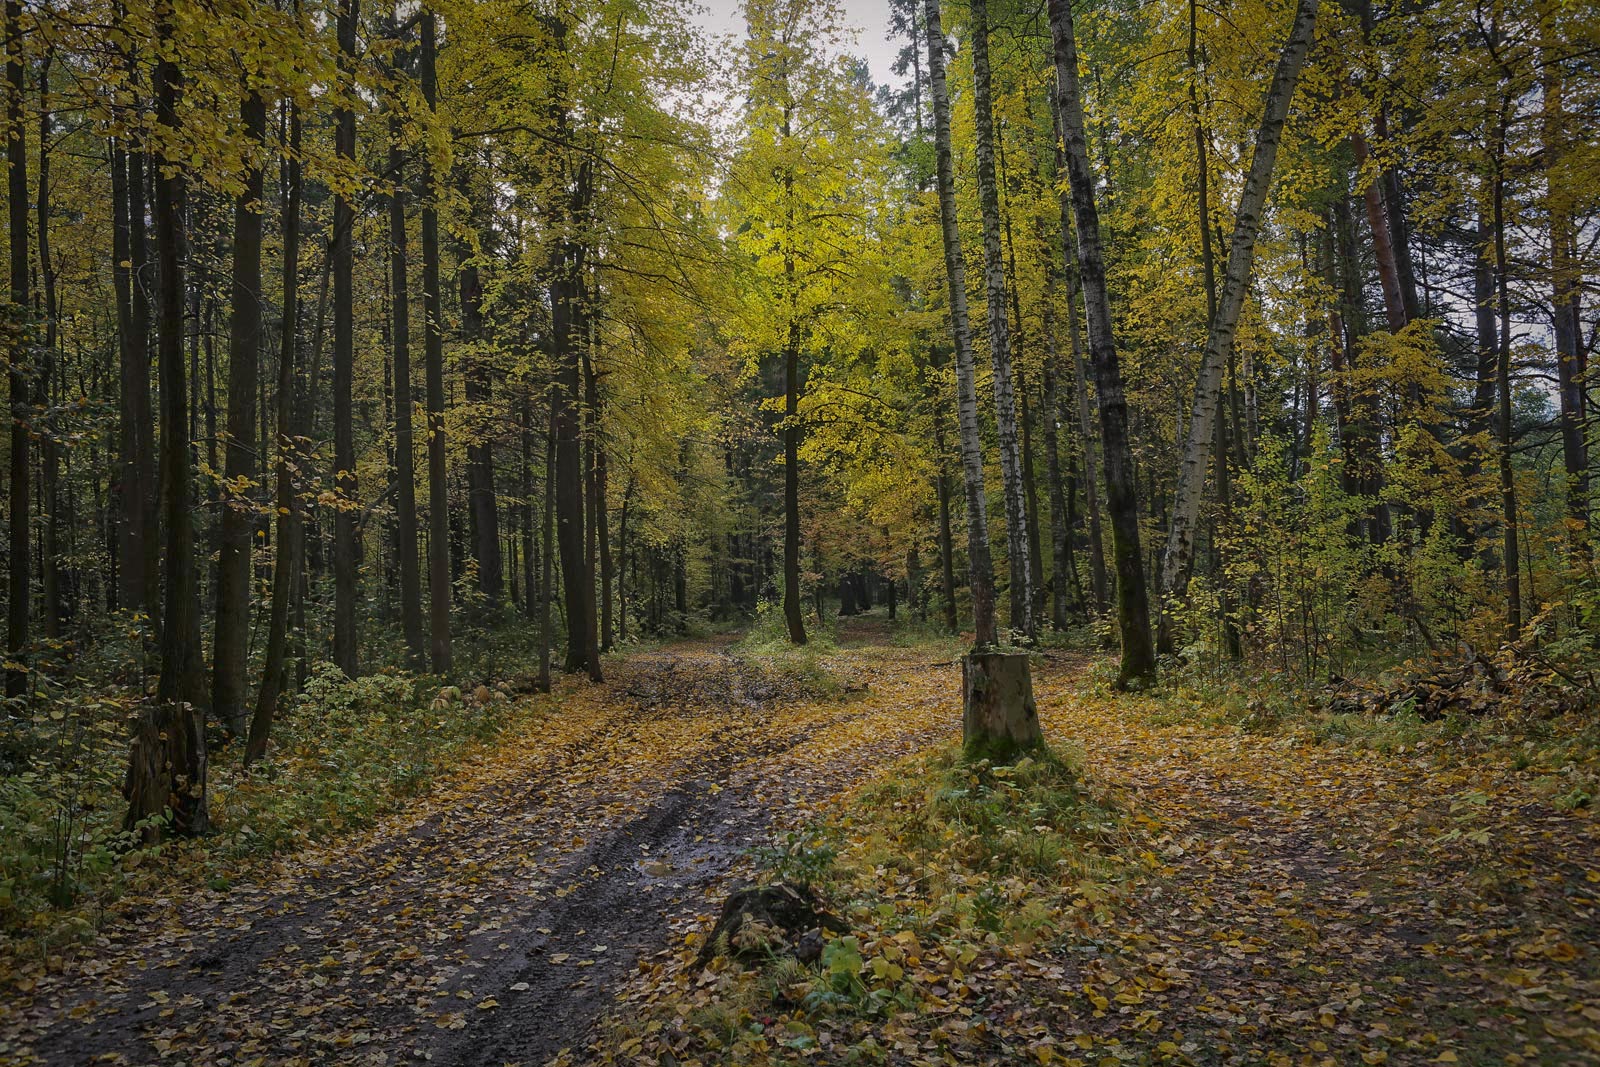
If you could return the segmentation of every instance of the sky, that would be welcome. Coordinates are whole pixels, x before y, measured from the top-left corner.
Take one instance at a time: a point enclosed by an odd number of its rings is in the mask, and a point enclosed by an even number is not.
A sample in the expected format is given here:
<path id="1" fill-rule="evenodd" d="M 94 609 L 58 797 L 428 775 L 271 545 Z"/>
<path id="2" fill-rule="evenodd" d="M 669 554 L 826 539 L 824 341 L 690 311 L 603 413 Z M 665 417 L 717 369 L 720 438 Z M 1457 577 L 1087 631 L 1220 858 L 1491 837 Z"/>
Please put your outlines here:
<path id="1" fill-rule="evenodd" d="M 891 38 L 888 0 L 839 0 L 849 21 L 857 32 L 857 41 L 848 51 L 867 60 L 875 83 L 886 84 L 896 80 L 892 72 L 892 64 L 903 42 Z M 730 33 L 742 37 L 746 26 L 740 12 L 740 0 L 700 0 L 704 4 L 693 21 L 710 33 L 719 35 Z"/>

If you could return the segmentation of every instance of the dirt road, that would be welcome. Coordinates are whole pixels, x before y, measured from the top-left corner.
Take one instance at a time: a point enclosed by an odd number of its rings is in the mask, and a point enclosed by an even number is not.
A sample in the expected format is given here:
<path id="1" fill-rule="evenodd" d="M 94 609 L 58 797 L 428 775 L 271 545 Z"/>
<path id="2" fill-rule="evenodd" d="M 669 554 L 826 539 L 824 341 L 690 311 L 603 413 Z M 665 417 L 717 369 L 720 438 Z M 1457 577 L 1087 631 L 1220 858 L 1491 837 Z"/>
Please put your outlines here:
<path id="1" fill-rule="evenodd" d="M 595 687 L 567 682 L 556 708 L 537 728 L 507 743 L 516 747 L 343 848 L 297 857 L 253 883 L 130 904 L 92 952 L 0 1014 L 0 1063 L 538 1065 L 567 1047 L 580 1051 L 613 991 L 644 957 L 664 947 L 673 923 L 713 910 L 746 851 L 780 823 L 803 821 L 811 806 L 905 752 L 959 731 L 958 688 L 951 667 L 929 668 L 927 651 L 843 653 L 841 665 L 865 690 L 821 697 L 805 687 L 739 664 L 718 642 L 684 643 L 610 664 L 608 683 Z M 929 670 L 952 671 L 949 708 L 924 696 Z"/>

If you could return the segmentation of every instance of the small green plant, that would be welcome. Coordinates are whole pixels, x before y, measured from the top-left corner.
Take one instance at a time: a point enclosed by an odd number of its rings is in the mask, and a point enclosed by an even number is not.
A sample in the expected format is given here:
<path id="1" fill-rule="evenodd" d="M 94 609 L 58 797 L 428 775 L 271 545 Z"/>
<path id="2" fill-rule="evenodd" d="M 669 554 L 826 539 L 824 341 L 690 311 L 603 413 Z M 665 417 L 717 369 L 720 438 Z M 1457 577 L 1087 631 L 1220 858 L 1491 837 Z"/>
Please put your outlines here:
<path id="1" fill-rule="evenodd" d="M 770 874 L 773 880 L 793 883 L 808 888 L 824 882 L 833 871 L 838 854 L 837 848 L 819 831 L 790 830 L 774 843 L 753 848 L 751 853 L 756 862 Z"/>

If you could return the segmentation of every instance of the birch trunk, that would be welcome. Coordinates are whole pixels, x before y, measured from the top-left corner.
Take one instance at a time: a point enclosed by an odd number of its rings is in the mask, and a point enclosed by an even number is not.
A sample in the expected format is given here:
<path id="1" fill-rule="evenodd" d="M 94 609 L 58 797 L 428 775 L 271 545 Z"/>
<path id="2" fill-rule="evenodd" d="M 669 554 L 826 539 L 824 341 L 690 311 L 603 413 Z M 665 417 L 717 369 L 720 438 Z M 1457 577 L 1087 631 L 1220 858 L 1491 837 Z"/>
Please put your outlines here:
<path id="1" fill-rule="evenodd" d="M 967 517 L 969 580 L 973 599 L 975 647 L 984 648 L 995 644 L 996 630 L 992 561 L 988 536 L 984 474 L 978 422 L 972 339 L 957 218 L 950 124 L 950 104 L 946 80 L 940 0 L 924 0 L 926 42 L 929 54 L 929 80 L 935 129 L 937 183 L 952 340 L 955 348 L 958 418 Z"/>
<path id="2" fill-rule="evenodd" d="M 1280 57 L 1266 99 L 1250 170 L 1240 199 L 1216 312 L 1209 326 L 1206 349 L 1201 364 L 1161 570 L 1162 632 L 1169 632 L 1165 601 L 1182 593 L 1192 562 L 1195 530 L 1212 447 L 1223 372 L 1232 352 L 1237 324 L 1247 293 L 1256 237 L 1289 106 L 1313 36 L 1320 0 L 1300 0 L 1290 33 Z"/>
<path id="3" fill-rule="evenodd" d="M 986 0 L 971 0 L 977 171 L 982 225 L 987 303 L 987 330 L 990 350 L 1006 519 L 1012 628 L 1033 633 L 1032 598 L 1026 496 L 1020 446 L 1007 313 L 1007 300 L 993 128 Z"/>

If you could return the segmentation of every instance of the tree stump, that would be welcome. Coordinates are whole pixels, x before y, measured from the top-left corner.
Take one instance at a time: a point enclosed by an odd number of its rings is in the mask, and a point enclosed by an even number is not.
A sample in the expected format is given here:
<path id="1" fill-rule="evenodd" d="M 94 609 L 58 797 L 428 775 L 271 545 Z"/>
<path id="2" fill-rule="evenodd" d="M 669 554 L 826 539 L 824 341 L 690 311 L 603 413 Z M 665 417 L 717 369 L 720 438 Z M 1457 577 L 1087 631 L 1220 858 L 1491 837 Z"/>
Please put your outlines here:
<path id="1" fill-rule="evenodd" d="M 1038 747 L 1043 741 L 1032 688 L 1029 656 L 1025 653 L 975 652 L 963 657 L 963 732 L 964 748 L 968 758 L 1007 762 L 1018 753 Z"/>

